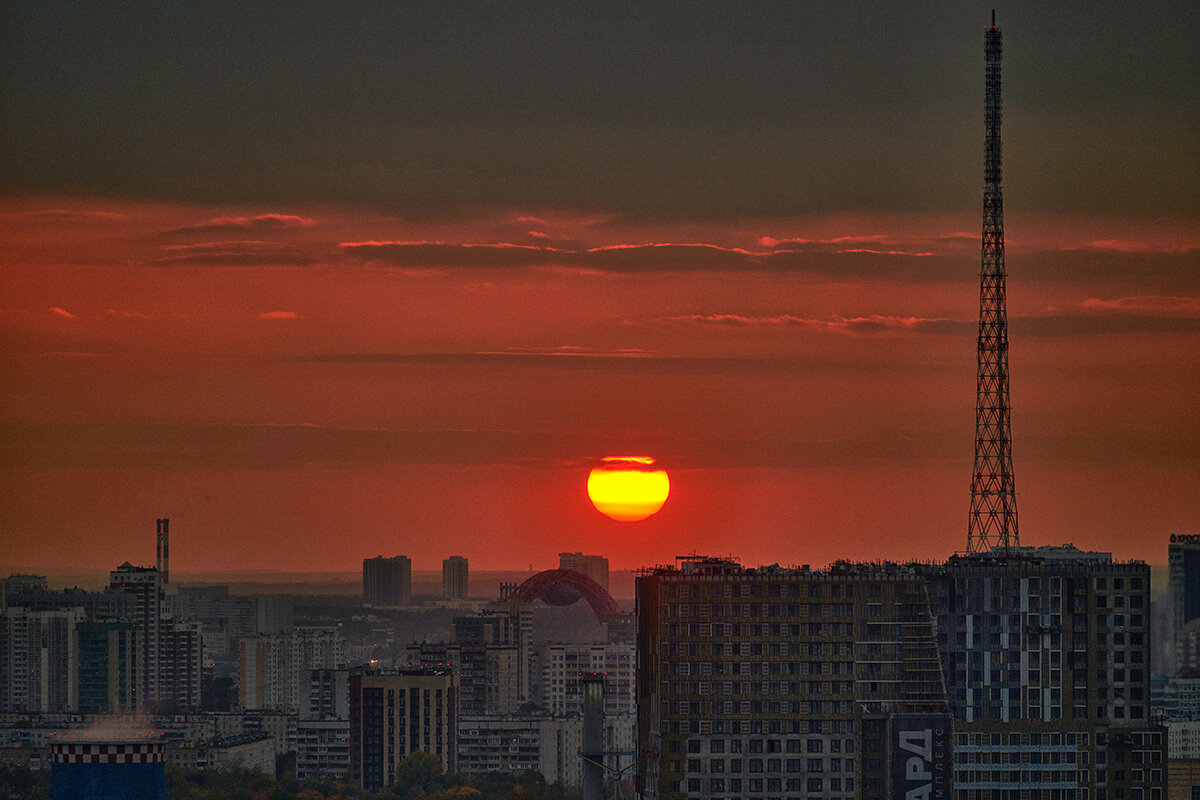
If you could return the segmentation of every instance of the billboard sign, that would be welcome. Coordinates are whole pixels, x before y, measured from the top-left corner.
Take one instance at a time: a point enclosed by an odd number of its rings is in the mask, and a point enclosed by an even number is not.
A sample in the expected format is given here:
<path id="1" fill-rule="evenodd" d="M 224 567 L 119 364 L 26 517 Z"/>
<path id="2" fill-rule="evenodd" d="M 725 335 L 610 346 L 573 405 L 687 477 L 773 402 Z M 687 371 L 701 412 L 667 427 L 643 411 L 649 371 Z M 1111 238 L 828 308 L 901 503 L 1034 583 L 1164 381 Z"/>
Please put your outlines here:
<path id="1" fill-rule="evenodd" d="M 950 714 L 896 714 L 889 719 L 890 778 L 891 790 L 888 796 L 904 800 L 946 800 L 952 796 L 952 727 Z"/>

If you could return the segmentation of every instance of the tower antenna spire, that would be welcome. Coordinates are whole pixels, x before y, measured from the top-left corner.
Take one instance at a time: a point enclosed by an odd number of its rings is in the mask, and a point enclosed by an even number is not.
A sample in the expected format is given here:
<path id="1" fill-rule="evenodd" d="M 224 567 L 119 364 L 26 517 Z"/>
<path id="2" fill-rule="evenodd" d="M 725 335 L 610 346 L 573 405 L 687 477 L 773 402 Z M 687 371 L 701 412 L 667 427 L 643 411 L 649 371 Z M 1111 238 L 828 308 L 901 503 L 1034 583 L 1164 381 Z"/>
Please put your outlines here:
<path id="1" fill-rule="evenodd" d="M 1009 376 L 1001 169 L 1001 66 L 1002 36 L 993 11 L 992 26 L 985 31 L 985 176 L 981 248 L 980 303 L 977 352 L 977 392 L 975 450 L 967 545 L 968 554 L 989 552 L 1019 546 L 1019 542 L 1011 450 L 1011 423 L 1009 397 Z"/>

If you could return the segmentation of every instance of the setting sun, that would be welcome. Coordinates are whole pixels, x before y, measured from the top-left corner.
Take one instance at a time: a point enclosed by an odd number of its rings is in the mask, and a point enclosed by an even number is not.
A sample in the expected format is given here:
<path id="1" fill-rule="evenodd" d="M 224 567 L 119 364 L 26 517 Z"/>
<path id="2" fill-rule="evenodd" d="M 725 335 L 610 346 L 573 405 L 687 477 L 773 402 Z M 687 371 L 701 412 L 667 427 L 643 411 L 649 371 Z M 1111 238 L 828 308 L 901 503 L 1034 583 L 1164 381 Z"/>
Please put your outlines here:
<path id="1" fill-rule="evenodd" d="M 667 500 L 670 488 L 668 473 L 655 465 L 655 459 L 643 456 L 604 457 L 590 472 L 587 485 L 588 495 L 597 510 L 614 520 L 624 522 L 633 522 L 645 519 L 659 511 Z"/>

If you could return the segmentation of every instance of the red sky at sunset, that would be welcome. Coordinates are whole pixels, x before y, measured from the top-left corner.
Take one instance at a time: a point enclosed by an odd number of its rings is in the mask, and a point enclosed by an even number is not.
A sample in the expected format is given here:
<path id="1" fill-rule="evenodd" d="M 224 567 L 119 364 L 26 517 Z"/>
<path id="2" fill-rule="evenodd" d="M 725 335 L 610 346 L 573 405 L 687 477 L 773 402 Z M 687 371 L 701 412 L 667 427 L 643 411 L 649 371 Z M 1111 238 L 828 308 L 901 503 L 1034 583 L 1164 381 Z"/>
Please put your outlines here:
<path id="1" fill-rule="evenodd" d="M 944 557 L 965 547 L 972 447 L 982 163 L 983 4 L 967 4 L 935 19 L 918 3 L 888 26 L 836 4 L 767 9 L 758 21 L 736 18 L 736 6 L 620 7 L 478 20 L 466 7 L 372 4 L 252 22 L 241 8 L 111 15 L 52 3 L 1 12 L 2 92 L 0 191 L 0 569 L 93 568 L 152 562 L 154 518 L 171 517 L 173 570 L 354 570 L 367 555 L 407 553 L 421 570 L 461 553 L 477 570 L 556 566 L 560 550 L 605 553 L 615 569 L 662 563 L 688 551 L 734 555 L 752 564 Z M 1200 531 L 1200 226 L 1196 31 L 1184 3 L 1162 5 L 1160 19 L 1104 3 L 1087 19 L 1019 3 L 997 14 L 1005 32 L 1005 190 L 1015 468 L 1022 544 L 1064 543 L 1162 563 L 1169 533 Z M 660 513 L 639 524 L 610 521 L 587 502 L 586 474 L 601 456 L 647 454 L 671 472 L 671 497 Z"/>

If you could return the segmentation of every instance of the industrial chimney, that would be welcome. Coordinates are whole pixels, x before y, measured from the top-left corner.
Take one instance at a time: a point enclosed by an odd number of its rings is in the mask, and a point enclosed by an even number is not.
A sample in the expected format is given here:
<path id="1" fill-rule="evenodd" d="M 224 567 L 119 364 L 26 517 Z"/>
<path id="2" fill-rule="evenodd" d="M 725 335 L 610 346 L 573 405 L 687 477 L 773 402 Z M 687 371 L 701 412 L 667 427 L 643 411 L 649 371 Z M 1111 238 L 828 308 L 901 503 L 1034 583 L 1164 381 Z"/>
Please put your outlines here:
<path id="1" fill-rule="evenodd" d="M 161 518 L 156 520 L 157 540 L 157 568 L 161 576 L 162 585 L 169 583 L 169 518 Z"/>

